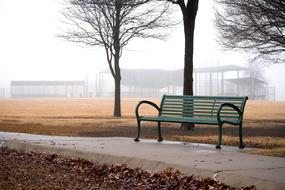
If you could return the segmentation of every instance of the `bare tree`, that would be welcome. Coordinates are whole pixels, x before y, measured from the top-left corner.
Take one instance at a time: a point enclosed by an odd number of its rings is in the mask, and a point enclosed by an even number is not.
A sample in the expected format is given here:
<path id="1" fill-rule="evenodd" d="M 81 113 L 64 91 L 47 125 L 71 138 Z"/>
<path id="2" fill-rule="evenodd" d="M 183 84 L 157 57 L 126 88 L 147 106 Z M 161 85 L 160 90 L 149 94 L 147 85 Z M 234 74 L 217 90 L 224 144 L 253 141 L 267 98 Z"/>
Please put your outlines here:
<path id="1" fill-rule="evenodd" d="M 66 0 L 66 9 L 63 14 L 67 21 L 71 26 L 64 35 L 60 36 L 70 41 L 91 46 L 101 46 L 105 49 L 107 61 L 111 73 L 114 79 L 115 88 L 114 105 L 114 116 L 119 117 L 121 116 L 121 99 L 120 86 L 121 82 L 120 59 L 122 55 L 123 49 L 133 38 L 149 38 L 164 39 L 167 35 L 164 33 L 160 33 L 161 29 L 167 29 L 173 26 L 174 22 L 171 22 L 169 4 L 164 2 L 159 2 L 151 0 Z"/>
<path id="2" fill-rule="evenodd" d="M 275 63 L 285 61 L 285 0 L 216 0 L 222 9 L 217 8 L 216 15 L 216 25 L 219 32 L 219 41 L 226 49 L 243 50 L 247 52 L 251 52 L 262 58 L 268 59 Z"/>
<path id="3" fill-rule="evenodd" d="M 186 95 L 193 95 L 193 68 L 194 38 L 194 34 L 196 17 L 198 9 L 199 0 L 167 0 L 173 3 L 178 5 L 180 7 L 183 17 L 184 34 L 185 40 L 184 64 L 184 71 L 183 90 L 183 94 Z M 186 123 L 181 125 L 183 126 L 182 127 L 186 129 L 193 129 L 195 125 L 187 123 Z"/>

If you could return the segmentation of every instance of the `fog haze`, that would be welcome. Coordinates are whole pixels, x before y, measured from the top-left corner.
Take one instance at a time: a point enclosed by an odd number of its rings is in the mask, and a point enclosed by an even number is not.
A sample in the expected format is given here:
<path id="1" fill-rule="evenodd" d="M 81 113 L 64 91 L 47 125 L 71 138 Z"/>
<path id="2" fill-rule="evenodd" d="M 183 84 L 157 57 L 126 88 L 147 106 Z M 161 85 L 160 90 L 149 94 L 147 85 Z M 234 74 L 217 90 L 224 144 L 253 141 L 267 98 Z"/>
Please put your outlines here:
<path id="1" fill-rule="evenodd" d="M 104 50 L 98 47 L 84 47 L 77 44 L 71 43 L 55 36 L 64 32 L 65 26 L 60 20 L 62 17 L 60 11 L 63 11 L 63 1 L 59 0 L 0 0 L 0 21 L 1 25 L 0 36 L 0 87 L 9 87 L 11 80 L 83 80 L 87 77 L 92 78 L 96 78 L 96 73 L 108 69 Z M 183 68 L 184 42 L 182 23 L 172 30 L 168 39 L 164 41 L 160 41 L 151 39 L 145 40 L 135 39 L 124 49 L 120 67 L 128 69 L 153 69 L 176 70 Z M 246 66 L 249 58 L 248 55 L 235 52 L 223 52 L 217 44 L 213 20 L 214 18 L 213 5 L 212 1 L 201 0 L 196 23 L 194 57 L 194 67 L 201 67 L 234 64 Z M 266 71 L 265 75 L 271 86 L 276 86 L 276 100 L 285 100 L 285 86 L 282 84 L 285 78 L 283 73 L 285 68 L 284 64 L 264 67 Z M 182 19 L 178 8 L 175 16 Z"/>

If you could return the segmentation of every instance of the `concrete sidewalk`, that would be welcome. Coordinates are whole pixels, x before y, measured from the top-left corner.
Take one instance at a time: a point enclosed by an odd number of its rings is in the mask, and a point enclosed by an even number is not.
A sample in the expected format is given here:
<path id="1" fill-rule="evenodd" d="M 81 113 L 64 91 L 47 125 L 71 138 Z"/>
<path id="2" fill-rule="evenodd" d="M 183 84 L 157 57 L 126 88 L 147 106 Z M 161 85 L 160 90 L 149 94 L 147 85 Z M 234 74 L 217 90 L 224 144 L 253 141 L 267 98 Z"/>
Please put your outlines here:
<path id="1" fill-rule="evenodd" d="M 259 189 L 285 189 L 285 159 L 281 158 L 265 156 L 253 155 L 243 153 L 236 147 L 223 146 L 221 150 L 216 150 L 214 145 L 197 144 L 180 142 L 166 141 L 159 143 L 155 140 L 150 140 L 142 139 L 141 142 L 134 142 L 132 138 L 117 137 L 113 138 L 92 138 L 72 137 L 33 135 L 29 134 L 0 132 L 0 146 L 6 146 L 24 151 L 37 151 L 54 153 L 69 157 L 77 158 L 78 157 L 91 160 L 100 164 L 106 163 L 111 164 L 126 164 L 132 168 L 139 167 L 148 171 L 153 172 L 159 171 L 171 167 L 179 170 L 187 175 L 193 175 L 204 177 L 214 177 L 218 180 L 230 185 L 238 187 L 254 185 Z"/>

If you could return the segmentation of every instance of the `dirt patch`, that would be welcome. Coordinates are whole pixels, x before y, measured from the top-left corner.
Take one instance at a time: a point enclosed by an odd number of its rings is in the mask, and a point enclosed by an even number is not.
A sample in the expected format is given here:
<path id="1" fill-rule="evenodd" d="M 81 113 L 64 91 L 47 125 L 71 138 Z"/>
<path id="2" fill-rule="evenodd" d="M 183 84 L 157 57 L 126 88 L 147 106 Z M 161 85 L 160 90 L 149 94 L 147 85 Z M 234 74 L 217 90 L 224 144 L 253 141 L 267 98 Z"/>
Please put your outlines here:
<path id="1" fill-rule="evenodd" d="M 8 123 L 6 122 L 11 123 L 16 123 L 21 121 L 14 119 L 1 119 L 1 122 Z"/>

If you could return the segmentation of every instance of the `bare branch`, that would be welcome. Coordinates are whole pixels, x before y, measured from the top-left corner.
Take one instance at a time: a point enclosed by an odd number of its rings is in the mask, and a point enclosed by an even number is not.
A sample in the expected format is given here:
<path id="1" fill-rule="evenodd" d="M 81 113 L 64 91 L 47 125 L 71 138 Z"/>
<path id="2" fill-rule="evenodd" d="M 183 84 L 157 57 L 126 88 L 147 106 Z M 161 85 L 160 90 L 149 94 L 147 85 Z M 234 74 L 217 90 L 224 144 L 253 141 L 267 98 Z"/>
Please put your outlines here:
<path id="1" fill-rule="evenodd" d="M 234 0 L 236 1 L 228 0 L 215 0 L 223 7 L 223 11 L 216 10 L 216 25 L 219 32 L 219 40 L 220 44 L 227 49 L 240 50 L 248 51 L 261 56 L 258 57 L 266 57 L 267 61 L 271 57 L 273 63 L 277 60 L 285 61 L 285 0 Z"/>
<path id="2" fill-rule="evenodd" d="M 117 77 L 117 73 L 121 73 L 114 67 L 119 64 L 119 59 L 122 55 L 123 49 L 128 43 L 131 40 L 135 38 L 152 38 L 163 39 L 168 35 L 165 33 L 161 33 L 162 29 L 167 29 L 178 23 L 171 20 L 171 10 L 168 1 L 150 0 L 66 0 L 66 9 L 63 14 L 68 27 L 66 33 L 58 36 L 73 42 L 80 43 L 90 46 L 100 46 L 104 47 L 108 64 L 111 72 L 114 78 Z"/>

